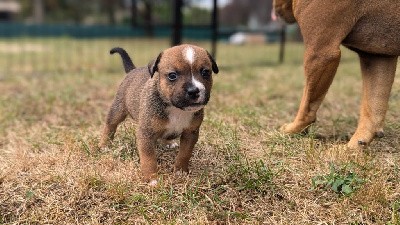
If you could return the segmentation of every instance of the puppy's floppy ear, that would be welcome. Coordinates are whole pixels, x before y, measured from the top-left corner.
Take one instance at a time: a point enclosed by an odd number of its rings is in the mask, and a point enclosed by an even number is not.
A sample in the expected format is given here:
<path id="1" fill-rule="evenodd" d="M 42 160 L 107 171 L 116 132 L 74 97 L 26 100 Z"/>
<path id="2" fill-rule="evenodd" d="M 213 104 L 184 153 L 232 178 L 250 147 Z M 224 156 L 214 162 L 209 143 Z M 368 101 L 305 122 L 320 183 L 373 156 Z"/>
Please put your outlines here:
<path id="1" fill-rule="evenodd" d="M 207 50 L 207 54 L 212 64 L 212 70 L 216 75 L 219 71 L 219 69 L 215 61 L 209 52 Z"/>
<path id="2" fill-rule="evenodd" d="M 157 72 L 158 72 L 158 65 L 162 56 L 163 53 L 161 52 L 156 59 L 156 60 L 151 61 L 148 65 L 148 70 L 150 74 L 151 77 L 153 77 L 154 73 Z"/>

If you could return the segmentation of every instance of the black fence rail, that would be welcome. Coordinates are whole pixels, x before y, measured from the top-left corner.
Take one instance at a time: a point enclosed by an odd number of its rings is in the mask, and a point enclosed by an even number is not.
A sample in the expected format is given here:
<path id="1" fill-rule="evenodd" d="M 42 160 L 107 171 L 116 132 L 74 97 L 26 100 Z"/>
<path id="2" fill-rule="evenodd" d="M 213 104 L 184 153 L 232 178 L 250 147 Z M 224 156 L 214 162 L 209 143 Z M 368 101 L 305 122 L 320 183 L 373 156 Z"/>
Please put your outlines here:
<path id="1" fill-rule="evenodd" d="M 135 27 L 119 25 L 92 25 L 58 24 L 36 24 L 10 23 L 0 23 L 0 37 L 3 38 L 30 37 L 55 37 L 66 36 L 76 38 L 93 38 L 116 37 L 148 37 L 146 33 L 146 27 Z M 212 33 L 210 26 L 185 26 L 182 30 L 183 37 L 191 39 L 202 40 L 210 40 Z M 151 38 L 167 38 L 171 37 L 173 28 L 169 25 L 158 25 L 153 27 L 153 32 Z M 234 30 L 232 29 L 226 32 L 234 32 Z M 222 38 L 226 38 L 226 34 L 220 37 Z"/>

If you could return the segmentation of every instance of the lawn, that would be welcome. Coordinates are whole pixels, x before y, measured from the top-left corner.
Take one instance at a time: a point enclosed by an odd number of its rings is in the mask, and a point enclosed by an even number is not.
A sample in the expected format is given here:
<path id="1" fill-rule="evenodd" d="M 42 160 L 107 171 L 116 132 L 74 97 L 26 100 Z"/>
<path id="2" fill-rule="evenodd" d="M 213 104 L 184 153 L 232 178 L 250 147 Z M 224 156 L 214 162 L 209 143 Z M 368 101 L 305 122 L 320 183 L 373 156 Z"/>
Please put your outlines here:
<path id="1" fill-rule="evenodd" d="M 386 118 L 385 137 L 375 140 L 367 150 L 359 151 L 346 149 L 346 143 L 356 127 L 361 93 L 361 78 L 357 55 L 343 48 L 342 60 L 335 79 L 318 113 L 318 120 L 307 135 L 283 135 L 278 131 L 281 125 L 292 120 L 297 110 L 303 87 L 302 44 L 289 44 L 286 49 L 286 60 L 284 64 L 277 64 L 278 44 L 233 46 L 221 42 L 218 46 L 217 61 L 221 72 L 214 77 L 214 87 L 190 166 L 191 172 L 187 175 L 172 174 L 172 164 L 177 151 L 164 149 L 161 145 L 158 150 L 160 185 L 153 189 L 140 180 L 139 162 L 132 123 L 128 120 L 118 128 L 115 141 L 109 149 L 98 149 L 97 145 L 106 114 L 117 88 L 123 77 L 122 64 L 118 56 L 108 56 L 110 47 L 119 46 L 126 48 L 137 65 L 145 65 L 169 44 L 167 40 L 119 39 L 78 40 L 66 38 L 0 40 L 0 224 L 261 224 L 400 224 L 400 117 L 400 78 L 398 69 Z M 196 44 L 209 48 L 209 44 L 200 42 Z"/>

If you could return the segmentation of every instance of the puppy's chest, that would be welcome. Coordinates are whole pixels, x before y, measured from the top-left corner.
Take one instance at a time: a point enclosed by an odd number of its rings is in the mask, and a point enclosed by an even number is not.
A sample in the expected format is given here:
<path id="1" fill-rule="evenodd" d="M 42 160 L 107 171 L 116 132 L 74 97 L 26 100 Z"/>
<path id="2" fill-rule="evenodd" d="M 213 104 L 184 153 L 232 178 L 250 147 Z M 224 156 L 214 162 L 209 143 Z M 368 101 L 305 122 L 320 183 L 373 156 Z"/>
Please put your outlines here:
<path id="1" fill-rule="evenodd" d="M 163 138 L 168 139 L 172 139 L 176 138 L 186 129 L 191 125 L 193 118 L 193 113 L 191 112 L 187 112 L 174 107 L 170 107 L 172 108 L 167 109 L 168 113 L 168 121 L 166 127 L 165 134 L 164 132 Z"/>

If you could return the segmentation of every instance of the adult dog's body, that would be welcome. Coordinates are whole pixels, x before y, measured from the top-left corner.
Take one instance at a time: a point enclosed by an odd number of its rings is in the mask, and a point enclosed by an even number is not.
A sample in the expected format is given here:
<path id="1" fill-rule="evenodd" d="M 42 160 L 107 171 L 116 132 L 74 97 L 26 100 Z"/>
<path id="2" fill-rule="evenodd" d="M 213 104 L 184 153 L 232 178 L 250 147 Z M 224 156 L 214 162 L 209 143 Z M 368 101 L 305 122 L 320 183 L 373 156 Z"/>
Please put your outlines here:
<path id="1" fill-rule="evenodd" d="M 382 136 L 383 132 L 384 120 L 388 105 L 388 101 L 395 74 L 398 55 L 400 55 L 400 0 L 323 0 L 273 0 L 276 13 L 289 23 L 298 22 L 305 43 L 304 66 L 306 79 L 304 91 L 298 112 L 294 121 L 283 126 L 282 130 L 286 133 L 297 133 L 304 130 L 316 120 L 316 113 L 326 94 L 336 72 L 341 57 L 340 46 L 342 44 L 358 53 L 360 60 L 363 84 L 362 98 L 358 128 L 348 144 L 349 148 L 357 148 L 365 146 L 371 142 L 375 135 Z"/>

